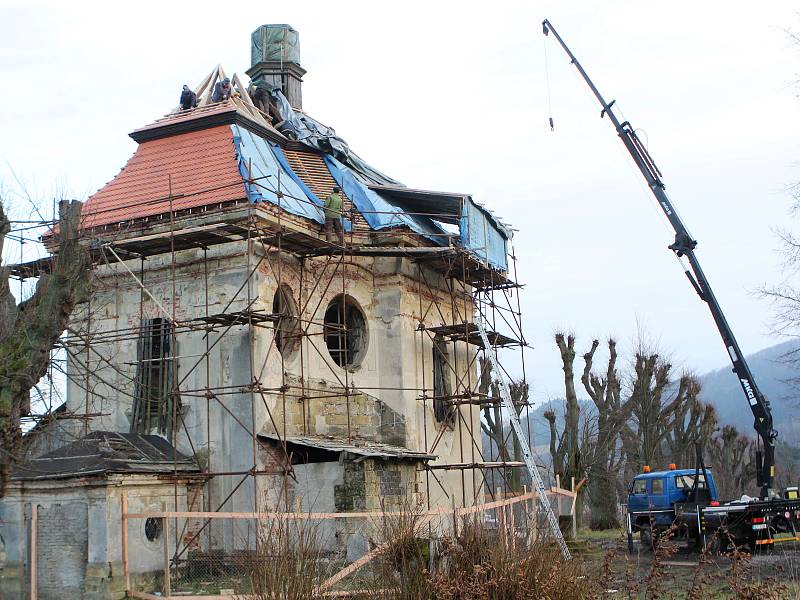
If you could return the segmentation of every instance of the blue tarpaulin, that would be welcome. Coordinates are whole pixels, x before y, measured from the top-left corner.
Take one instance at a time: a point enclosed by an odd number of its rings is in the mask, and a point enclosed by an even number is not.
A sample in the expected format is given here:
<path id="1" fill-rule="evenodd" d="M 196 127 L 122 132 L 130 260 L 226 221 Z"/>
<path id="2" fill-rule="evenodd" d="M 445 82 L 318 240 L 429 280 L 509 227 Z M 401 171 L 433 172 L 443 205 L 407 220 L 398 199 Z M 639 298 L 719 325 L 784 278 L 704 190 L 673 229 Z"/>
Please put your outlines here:
<path id="1" fill-rule="evenodd" d="M 419 190 L 409 190 L 400 185 L 382 190 L 369 179 L 329 154 L 323 154 L 324 161 L 334 179 L 373 230 L 404 226 L 438 245 L 447 245 L 453 235 L 447 231 L 433 218 L 415 213 L 437 214 L 442 212 L 442 222 L 458 223 L 460 244 L 473 255 L 499 269 L 507 270 L 507 241 L 511 234 L 489 211 L 478 205 L 467 195 L 450 195 Z M 240 172 L 244 179 L 248 196 L 252 202 L 266 201 L 279 206 L 290 213 L 324 223 L 323 203 L 292 169 L 279 146 L 237 125 L 232 125 Z M 402 206 L 412 200 L 417 203 L 425 200 L 434 204 L 420 210 L 410 205 Z M 397 198 L 405 188 L 413 198 Z M 351 223 L 343 218 L 345 230 L 351 230 Z M 280 183 L 281 196 L 276 194 Z"/>
<path id="2" fill-rule="evenodd" d="M 508 267 L 507 262 L 507 240 L 510 236 L 505 227 L 499 224 L 489 212 L 476 204 L 471 197 L 467 197 L 463 200 L 461 217 L 459 221 L 460 239 L 463 247 L 490 264 L 505 271 Z"/>
<path id="3" fill-rule="evenodd" d="M 296 176 L 285 162 L 278 159 L 269 142 L 248 130 L 231 124 L 238 158 L 239 170 L 245 180 L 245 186 L 248 197 L 252 202 L 266 201 L 278 205 L 289 213 L 308 218 L 320 223 L 325 223 L 320 200 L 304 185 L 299 185 Z M 282 195 L 280 198 L 277 193 L 279 182 Z M 247 183 L 250 178 L 254 183 Z M 285 168 L 281 163 L 286 164 Z"/>

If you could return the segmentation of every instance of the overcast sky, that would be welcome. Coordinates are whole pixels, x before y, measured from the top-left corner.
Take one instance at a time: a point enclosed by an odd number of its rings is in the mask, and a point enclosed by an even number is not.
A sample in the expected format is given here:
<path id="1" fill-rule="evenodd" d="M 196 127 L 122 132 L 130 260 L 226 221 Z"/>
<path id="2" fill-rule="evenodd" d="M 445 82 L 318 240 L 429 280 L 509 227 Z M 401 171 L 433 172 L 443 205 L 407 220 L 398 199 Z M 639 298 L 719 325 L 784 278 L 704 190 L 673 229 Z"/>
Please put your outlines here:
<path id="1" fill-rule="evenodd" d="M 41 199 L 62 192 L 82 200 L 114 177 L 136 148 L 127 133 L 158 118 L 175 105 L 183 82 L 195 86 L 219 61 L 227 71 L 241 73 L 249 67 L 249 35 L 261 23 L 289 23 L 301 33 L 304 109 L 336 130 L 362 158 L 412 187 L 470 193 L 515 227 L 527 336 L 536 349 L 527 354 L 527 370 L 537 401 L 562 395 L 561 371 L 551 335 L 560 328 L 577 333 L 581 349 L 594 337 L 616 336 L 628 351 L 642 328 L 683 368 L 703 372 L 726 364 L 726 355 L 709 314 L 690 287 L 669 250 L 672 234 L 607 120 L 554 41 L 543 39 L 540 22 L 550 18 L 600 89 L 640 131 L 662 171 L 669 193 L 698 242 L 699 257 L 746 354 L 782 341 L 770 333 L 770 310 L 753 292 L 761 285 L 782 280 L 773 227 L 794 224 L 787 187 L 800 178 L 797 86 L 800 49 L 791 45 L 784 29 L 800 30 L 795 3 L 683 2 L 345 2 L 50 2 L 0 0 L 0 67 L 5 91 L 0 96 L 0 155 Z M 7 190 L 14 185 L 3 167 L 0 182 Z M 556 129 L 549 131 L 549 95 Z"/>

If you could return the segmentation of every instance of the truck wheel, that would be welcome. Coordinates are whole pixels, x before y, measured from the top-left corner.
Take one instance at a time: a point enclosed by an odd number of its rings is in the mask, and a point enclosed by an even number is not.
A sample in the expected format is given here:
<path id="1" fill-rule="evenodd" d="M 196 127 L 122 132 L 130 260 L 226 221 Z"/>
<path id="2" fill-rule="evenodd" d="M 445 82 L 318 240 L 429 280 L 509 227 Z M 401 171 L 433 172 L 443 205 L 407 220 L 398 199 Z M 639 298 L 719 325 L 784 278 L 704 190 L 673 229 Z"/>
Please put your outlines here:
<path id="1" fill-rule="evenodd" d="M 650 525 L 641 525 L 640 528 L 640 544 L 643 550 L 650 552 L 654 552 L 656 541 L 653 532 Z"/>

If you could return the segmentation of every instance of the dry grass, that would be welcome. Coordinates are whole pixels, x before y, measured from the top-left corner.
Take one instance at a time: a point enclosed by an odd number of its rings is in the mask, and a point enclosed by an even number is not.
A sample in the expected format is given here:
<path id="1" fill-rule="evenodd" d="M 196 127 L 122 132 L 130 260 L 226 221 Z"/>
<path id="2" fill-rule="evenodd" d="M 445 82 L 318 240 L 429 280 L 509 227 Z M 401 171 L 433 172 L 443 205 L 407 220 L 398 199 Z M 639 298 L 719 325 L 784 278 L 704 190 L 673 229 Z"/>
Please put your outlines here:
<path id="1" fill-rule="evenodd" d="M 710 600 L 716 598 L 732 598 L 770 600 L 796 597 L 796 577 L 779 569 L 770 574 L 753 567 L 752 555 L 735 550 L 722 556 L 702 555 L 696 566 L 673 560 L 679 546 L 667 535 L 662 537 L 655 553 L 644 558 L 613 550 L 564 562 L 555 544 L 531 539 L 508 527 L 489 528 L 479 519 L 432 523 L 420 508 L 411 507 L 389 515 L 385 514 L 372 524 L 376 533 L 370 544 L 378 550 L 374 559 L 350 579 L 342 582 L 363 591 L 357 597 L 387 600 L 564 600 L 641 598 Z M 258 550 L 242 565 L 252 590 L 246 597 L 255 600 L 302 600 L 324 597 L 317 587 L 328 577 L 326 557 L 319 547 L 317 527 L 300 522 L 276 521 L 262 527 L 258 535 Z"/>
<path id="2" fill-rule="evenodd" d="M 544 598 L 559 600 L 590 598 L 590 586 L 579 561 L 564 563 L 557 548 L 552 544 L 532 541 L 509 529 L 490 529 L 477 519 L 465 521 L 454 519 L 447 529 L 448 534 L 442 534 L 442 527 L 426 526 L 415 511 L 403 511 L 399 517 L 385 518 L 381 521 L 377 543 L 385 545 L 373 565 L 372 597 L 387 600 L 467 600 L 523 600 Z"/>
<path id="3" fill-rule="evenodd" d="M 243 597 L 249 600 L 309 600 L 315 597 L 314 591 L 326 578 L 323 557 L 318 541 L 318 527 L 312 523 L 304 521 L 274 520 L 260 523 L 258 528 L 256 550 L 242 560 L 242 569 L 248 578 L 251 592 Z"/>

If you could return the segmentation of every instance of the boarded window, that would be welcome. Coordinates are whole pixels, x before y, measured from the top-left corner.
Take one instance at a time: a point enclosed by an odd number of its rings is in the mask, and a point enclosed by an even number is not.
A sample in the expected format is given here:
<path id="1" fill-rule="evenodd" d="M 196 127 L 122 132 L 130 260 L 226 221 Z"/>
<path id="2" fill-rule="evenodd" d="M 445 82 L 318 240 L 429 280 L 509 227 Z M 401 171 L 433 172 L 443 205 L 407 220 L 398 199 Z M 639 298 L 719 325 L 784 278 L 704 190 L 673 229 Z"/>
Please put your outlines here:
<path id="1" fill-rule="evenodd" d="M 437 421 L 450 425 L 454 424 L 455 411 L 451 401 L 450 367 L 447 348 L 447 344 L 441 336 L 437 334 L 433 341 L 433 378 L 434 412 Z"/>
<path id="2" fill-rule="evenodd" d="M 174 332 L 172 323 L 164 318 L 144 319 L 141 324 L 137 346 L 137 368 L 134 391 L 133 416 L 131 426 L 131 432 L 144 434 L 155 433 L 167 436 L 171 435 L 173 424 L 173 415 L 178 406 L 174 407 L 171 392 L 173 384 L 173 348 Z"/>

